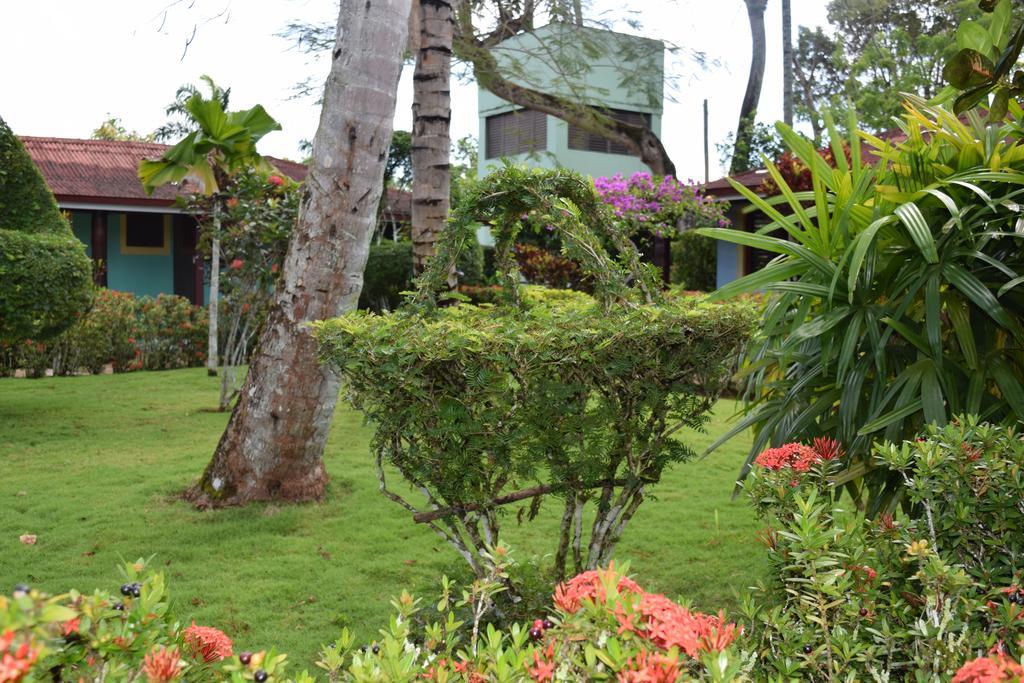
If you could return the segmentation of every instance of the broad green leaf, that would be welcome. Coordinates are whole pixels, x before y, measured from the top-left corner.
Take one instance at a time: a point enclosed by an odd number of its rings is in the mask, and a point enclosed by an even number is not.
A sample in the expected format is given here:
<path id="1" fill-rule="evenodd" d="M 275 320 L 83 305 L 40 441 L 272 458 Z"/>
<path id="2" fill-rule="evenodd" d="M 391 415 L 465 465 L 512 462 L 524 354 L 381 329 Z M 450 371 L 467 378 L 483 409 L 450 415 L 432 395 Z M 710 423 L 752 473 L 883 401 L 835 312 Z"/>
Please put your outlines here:
<path id="1" fill-rule="evenodd" d="M 808 268 L 807 264 L 788 260 L 778 263 L 773 263 L 760 270 L 733 281 L 718 289 L 708 297 L 708 301 L 719 301 L 730 298 L 739 294 L 759 291 L 768 284 L 796 277 L 806 272 Z"/>
<path id="2" fill-rule="evenodd" d="M 993 41 L 989 32 L 980 22 L 972 20 L 966 20 L 961 22 L 957 29 L 956 36 L 957 46 L 961 51 L 972 50 L 986 57 L 993 51 Z"/>
<path id="3" fill-rule="evenodd" d="M 954 87 L 961 90 L 967 90 L 987 83 L 993 74 L 995 67 L 992 61 L 983 52 L 970 48 L 963 48 L 947 61 L 943 70 L 943 78 Z"/>
<path id="4" fill-rule="evenodd" d="M 888 413 L 862 426 L 858 433 L 862 435 L 867 435 L 881 430 L 888 426 L 922 410 L 922 402 L 920 398 L 914 401 L 899 407 Z"/>
<path id="5" fill-rule="evenodd" d="M 948 263 L 943 266 L 943 273 L 950 282 L 988 315 L 1001 325 L 1011 330 L 1017 331 L 1018 325 L 1010 316 L 987 287 L 972 274 L 952 263 Z"/>
<path id="6" fill-rule="evenodd" d="M 926 422 L 942 426 L 946 423 L 946 410 L 941 387 L 936 369 L 934 366 L 922 375 L 921 388 L 921 400 L 922 408 Z"/>
<path id="7" fill-rule="evenodd" d="M 977 354 L 973 330 L 970 324 L 967 307 L 963 300 L 954 294 L 950 294 L 946 296 L 945 306 L 948 313 L 962 353 L 966 364 L 969 369 L 977 369 Z"/>
<path id="8" fill-rule="evenodd" d="M 932 233 L 919 207 L 911 202 L 898 206 L 894 213 L 906 227 L 911 238 L 918 247 L 927 262 L 932 263 L 938 263 L 938 254 Z"/>
<path id="9" fill-rule="evenodd" d="M 990 17 L 988 32 L 993 43 L 1000 50 L 1004 49 L 1009 41 L 1012 18 L 1011 0 L 1001 0 L 996 5 Z"/>

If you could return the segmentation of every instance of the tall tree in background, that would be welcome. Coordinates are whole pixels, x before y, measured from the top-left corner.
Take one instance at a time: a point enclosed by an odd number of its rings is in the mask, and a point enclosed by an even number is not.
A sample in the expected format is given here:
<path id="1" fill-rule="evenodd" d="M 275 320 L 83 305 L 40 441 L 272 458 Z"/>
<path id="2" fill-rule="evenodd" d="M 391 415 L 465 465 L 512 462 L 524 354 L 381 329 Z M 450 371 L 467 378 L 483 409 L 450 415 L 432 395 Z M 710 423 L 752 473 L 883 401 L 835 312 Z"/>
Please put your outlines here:
<path id="1" fill-rule="evenodd" d="M 397 86 L 407 35 L 412 0 L 341 0 L 335 34 L 335 43 L 298 224 L 292 236 L 272 308 L 235 408 L 210 464 L 188 496 L 199 506 L 237 505 L 256 500 L 296 501 L 321 498 L 327 479 L 323 464 L 323 451 L 340 388 L 337 376 L 318 363 L 317 346 L 304 325 L 310 321 L 337 316 L 356 307 L 383 183 L 384 166 L 391 137 Z"/>
<path id="2" fill-rule="evenodd" d="M 782 10 L 783 72 L 783 109 L 784 113 L 783 120 L 788 126 L 792 126 L 794 113 L 793 100 L 793 57 L 791 0 L 782 0 L 781 5 Z"/>
<path id="3" fill-rule="evenodd" d="M 820 29 L 800 28 L 795 57 L 795 74 L 799 95 L 796 111 L 797 119 L 809 121 L 820 140 L 822 115 L 825 109 L 839 110 L 852 103 L 857 110 L 859 123 L 869 130 L 877 132 L 893 127 L 893 118 L 902 113 L 902 92 L 915 93 L 927 98 L 936 95 L 942 86 L 942 66 L 957 50 L 955 36 L 956 28 L 962 20 L 977 14 L 977 0 L 831 0 L 828 5 L 828 17 L 835 30 L 834 38 Z M 836 120 L 844 120 L 841 112 L 836 112 Z"/>
<path id="4" fill-rule="evenodd" d="M 752 48 L 750 69 L 746 88 L 739 115 L 730 169 L 730 173 L 736 173 L 750 168 L 751 158 L 751 139 L 763 82 L 766 60 L 766 46 L 764 16 L 767 0 L 744 0 L 746 6 L 751 33 L 751 44 Z"/>
<path id="5" fill-rule="evenodd" d="M 444 227 L 450 209 L 450 127 L 451 113 L 450 86 L 453 28 L 453 4 L 458 0 L 420 0 L 413 4 L 418 34 L 414 74 L 413 123 L 411 147 L 412 169 L 412 218 L 413 267 L 417 274 L 423 271 L 427 260 L 434 254 L 434 243 Z"/>

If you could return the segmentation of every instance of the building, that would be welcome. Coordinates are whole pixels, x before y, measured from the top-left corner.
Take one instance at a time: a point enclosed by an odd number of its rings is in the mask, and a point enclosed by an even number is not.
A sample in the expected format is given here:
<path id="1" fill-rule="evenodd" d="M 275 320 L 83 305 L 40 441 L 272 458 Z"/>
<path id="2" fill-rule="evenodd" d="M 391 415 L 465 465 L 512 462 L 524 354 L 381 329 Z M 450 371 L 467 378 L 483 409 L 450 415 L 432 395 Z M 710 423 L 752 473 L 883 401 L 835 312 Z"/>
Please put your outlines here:
<path id="1" fill-rule="evenodd" d="M 720 288 L 727 283 L 754 272 L 765 266 L 777 254 L 717 239 L 716 250 L 716 286 Z M 725 177 L 704 185 L 704 193 L 730 202 L 730 208 L 727 214 L 733 228 L 754 232 L 771 221 L 761 211 L 750 211 L 750 202 L 736 191 Z M 764 168 L 738 173 L 732 179 L 762 197 L 764 195 L 759 189 L 769 175 Z"/>
<path id="2" fill-rule="evenodd" d="M 138 163 L 145 158 L 158 159 L 170 146 L 147 142 L 95 140 L 22 136 L 21 140 L 55 196 L 60 209 L 70 214 L 74 234 L 86 245 L 88 255 L 97 263 L 96 280 L 99 285 L 139 295 L 177 294 L 198 304 L 205 303 L 206 278 L 203 259 L 197 252 L 198 227 L 195 221 L 175 205 L 176 195 L 195 190 L 187 182 L 157 188 L 150 197 L 145 194 L 137 175 Z M 381 218 L 390 226 L 408 223 L 411 206 L 409 193 L 390 190 Z M 292 161 L 270 158 L 271 163 L 281 172 L 296 180 L 305 179 L 306 166 Z"/>
<path id="3" fill-rule="evenodd" d="M 553 23 L 531 32 L 520 34 L 506 40 L 493 50 L 494 55 L 512 81 L 533 89 L 570 98 L 607 109 L 613 117 L 635 124 L 647 122 L 655 133 L 660 134 L 662 121 L 664 68 L 664 45 L 659 41 L 604 30 L 561 23 Z M 501 165 L 504 158 L 534 166 L 567 168 L 595 177 L 651 170 L 621 146 L 550 115 L 517 107 L 480 87 L 478 98 L 479 124 L 479 176 L 484 176 Z"/>

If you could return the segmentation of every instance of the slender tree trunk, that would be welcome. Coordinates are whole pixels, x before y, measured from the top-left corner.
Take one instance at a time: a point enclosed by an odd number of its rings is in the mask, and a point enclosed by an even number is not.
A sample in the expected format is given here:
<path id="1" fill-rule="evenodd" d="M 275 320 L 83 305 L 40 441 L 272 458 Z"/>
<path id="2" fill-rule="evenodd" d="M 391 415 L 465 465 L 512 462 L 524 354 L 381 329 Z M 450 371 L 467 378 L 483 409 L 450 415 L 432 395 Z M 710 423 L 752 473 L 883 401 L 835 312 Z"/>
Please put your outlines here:
<path id="1" fill-rule="evenodd" d="M 298 223 L 288 246 L 282 277 L 265 328 L 226 430 L 199 483 L 187 494 L 199 507 L 241 504 L 256 500 L 296 501 L 322 498 L 326 482 L 322 454 L 339 391 L 338 376 L 318 363 L 317 346 L 307 327 L 308 322 L 335 316 L 356 308 L 383 183 L 384 168 L 391 136 L 397 86 L 407 35 L 411 0 L 341 0 L 335 46 Z"/>
<path id="2" fill-rule="evenodd" d="M 729 173 L 736 173 L 750 169 L 750 147 L 753 129 L 763 81 L 766 56 L 764 14 L 767 0 L 745 0 L 751 30 L 752 48 L 752 59 L 746 89 L 739 116 L 731 164 Z"/>
<path id="3" fill-rule="evenodd" d="M 218 371 L 218 324 L 219 302 L 220 256 L 220 230 L 219 199 L 214 196 L 213 209 L 213 234 L 211 242 L 211 259 L 209 311 L 208 334 L 208 349 L 206 366 L 209 376 L 216 376 Z"/>
<path id="4" fill-rule="evenodd" d="M 412 234 L 414 269 L 417 274 L 423 270 L 427 261 L 434 253 L 434 245 L 447 220 L 450 206 L 450 80 L 453 25 L 453 0 L 421 0 L 418 4 L 419 42 L 413 79 L 414 87 L 411 156 L 413 181 L 412 192 Z"/>
<path id="5" fill-rule="evenodd" d="M 573 0 L 574 20 L 575 25 L 583 27 L 583 17 L 582 0 Z"/>
<path id="6" fill-rule="evenodd" d="M 794 110 L 793 99 L 794 92 L 793 81 L 793 57 L 791 0 L 781 0 L 782 4 L 783 67 L 783 98 L 784 122 L 789 126 L 793 126 L 793 114 Z"/>

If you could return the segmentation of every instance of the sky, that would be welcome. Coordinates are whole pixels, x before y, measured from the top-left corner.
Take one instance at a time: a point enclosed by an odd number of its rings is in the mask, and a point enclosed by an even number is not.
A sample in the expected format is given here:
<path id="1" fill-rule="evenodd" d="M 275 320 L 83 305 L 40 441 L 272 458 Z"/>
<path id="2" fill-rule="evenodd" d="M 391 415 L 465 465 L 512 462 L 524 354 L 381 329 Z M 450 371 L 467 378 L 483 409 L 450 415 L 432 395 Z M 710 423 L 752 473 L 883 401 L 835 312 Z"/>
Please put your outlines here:
<path id="1" fill-rule="evenodd" d="M 259 143 L 263 154 L 299 159 L 298 142 L 314 136 L 320 112 L 312 99 L 295 99 L 293 85 L 310 74 L 326 75 L 328 63 L 298 52 L 288 41 L 276 36 L 291 20 L 322 21 L 336 19 L 336 0 L 39 0 L 33 2 L 0 1 L 0 114 L 17 134 L 87 138 L 107 117 L 118 117 L 126 128 L 148 133 L 166 121 L 164 109 L 182 83 L 197 83 L 204 73 L 231 90 L 232 110 L 262 104 L 284 127 Z M 633 0 L 592 0 L 597 16 L 622 17 L 627 13 L 642 25 L 638 33 L 690 50 L 705 52 L 712 63 L 705 70 L 685 59 L 670 55 L 666 67 L 676 85 L 667 91 L 661 138 L 683 178 L 703 179 L 702 102 L 709 99 L 712 179 L 722 174 L 715 145 L 734 130 L 751 60 L 749 31 L 744 0 Z M 766 16 L 768 60 L 758 119 L 770 123 L 782 117 L 781 0 L 769 0 Z M 476 86 L 470 82 L 452 82 L 452 136 L 478 135 Z M 792 0 L 794 26 L 826 25 L 825 0 Z M 412 94 L 411 66 L 407 66 L 400 81 L 394 127 L 410 129 Z"/>

